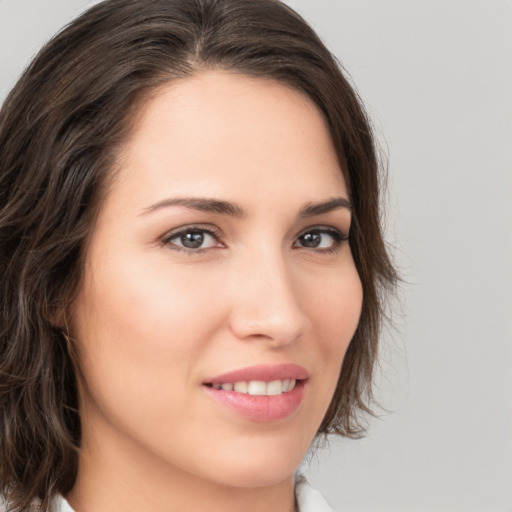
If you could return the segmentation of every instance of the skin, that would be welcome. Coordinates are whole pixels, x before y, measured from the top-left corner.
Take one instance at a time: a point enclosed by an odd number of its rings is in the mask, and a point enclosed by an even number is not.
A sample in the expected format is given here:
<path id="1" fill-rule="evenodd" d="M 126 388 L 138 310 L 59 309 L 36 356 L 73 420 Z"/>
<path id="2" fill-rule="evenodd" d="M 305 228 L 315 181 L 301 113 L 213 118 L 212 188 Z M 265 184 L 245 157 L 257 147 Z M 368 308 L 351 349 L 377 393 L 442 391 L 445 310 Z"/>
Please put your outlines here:
<path id="1" fill-rule="evenodd" d="M 280 512 L 293 510 L 293 476 L 319 427 L 334 391 L 344 355 L 356 328 L 361 311 L 362 289 L 348 243 L 327 232 L 320 232 L 320 247 L 305 246 L 302 234 L 320 226 L 348 234 L 351 218 L 350 209 L 342 206 L 305 218 L 298 214 L 306 205 L 349 196 L 325 121 L 316 106 L 301 93 L 274 81 L 218 71 L 205 71 L 155 91 L 146 103 L 119 157 L 119 172 L 106 196 L 90 241 L 81 289 L 71 311 L 71 330 L 77 343 L 82 372 L 80 413 L 83 427 L 83 441 L 76 484 L 67 499 L 77 512 L 156 511 Z M 290 416 L 275 422 L 253 422 L 222 406 L 205 393 L 204 379 L 253 364 L 296 363 L 310 372 L 301 406 Z M 161 205 L 162 200 L 187 197 L 233 202 L 245 215 L 208 212 L 181 205 Z M 214 229 L 215 236 L 205 234 L 201 248 L 188 251 L 175 233 L 188 227 Z"/>

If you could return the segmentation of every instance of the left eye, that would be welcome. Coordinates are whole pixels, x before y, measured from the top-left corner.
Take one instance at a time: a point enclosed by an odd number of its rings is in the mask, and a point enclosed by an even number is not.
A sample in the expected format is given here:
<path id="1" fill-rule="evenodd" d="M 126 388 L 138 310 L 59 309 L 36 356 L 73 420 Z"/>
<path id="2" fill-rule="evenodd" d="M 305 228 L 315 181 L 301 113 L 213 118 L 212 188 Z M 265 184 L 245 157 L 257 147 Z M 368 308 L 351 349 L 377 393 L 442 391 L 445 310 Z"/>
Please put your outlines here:
<path id="1" fill-rule="evenodd" d="M 215 235 L 207 230 L 203 229 L 188 229 L 177 233 L 176 233 L 166 239 L 164 243 L 169 244 L 188 250 L 206 249 L 215 247 L 218 245 L 218 241 Z"/>
<path id="2" fill-rule="evenodd" d="M 339 247 L 346 238 L 341 232 L 333 230 L 319 229 L 314 229 L 303 233 L 298 237 L 294 244 L 294 247 L 301 247 L 309 249 L 333 250 Z"/>

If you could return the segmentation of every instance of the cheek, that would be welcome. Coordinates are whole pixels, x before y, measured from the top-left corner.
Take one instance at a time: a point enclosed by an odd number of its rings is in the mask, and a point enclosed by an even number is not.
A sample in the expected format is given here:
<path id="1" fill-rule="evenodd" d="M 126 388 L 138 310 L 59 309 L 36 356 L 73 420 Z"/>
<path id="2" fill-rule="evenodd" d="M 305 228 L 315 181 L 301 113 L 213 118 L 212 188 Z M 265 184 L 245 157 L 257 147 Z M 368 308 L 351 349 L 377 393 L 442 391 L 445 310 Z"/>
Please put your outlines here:
<path id="1" fill-rule="evenodd" d="M 166 348 L 179 344 L 189 346 L 190 337 L 198 327 L 206 325 L 198 320 L 202 315 L 214 313 L 214 304 L 211 299 L 217 285 L 213 278 L 208 279 L 200 272 L 185 272 L 180 266 L 174 267 L 162 258 L 156 262 L 148 258 L 149 264 L 140 264 L 145 259 L 136 256 L 131 259 L 127 257 L 117 260 L 116 264 L 105 265 L 94 273 L 83 287 L 82 294 L 85 307 L 81 308 L 90 319 L 89 329 L 102 330 L 112 342 L 121 344 L 124 351 L 134 348 L 150 348 L 145 343 L 156 347 L 160 344 Z"/>
<path id="2" fill-rule="evenodd" d="M 358 274 L 354 266 L 347 266 L 338 278 L 331 280 L 325 294 L 319 294 L 316 299 L 314 309 L 316 311 L 315 322 L 316 339 L 319 346 L 317 348 L 321 361 L 321 372 L 323 376 L 322 391 L 317 399 L 323 411 L 320 416 L 324 415 L 334 393 L 339 377 L 344 357 L 357 328 L 361 314 L 363 298 L 362 285 Z"/>
<path id="3" fill-rule="evenodd" d="M 361 313 L 363 297 L 362 286 L 358 273 L 353 262 L 348 262 L 340 271 L 332 273 L 329 278 L 322 281 L 322 286 L 313 286 L 312 282 L 306 286 L 304 294 L 308 296 L 308 308 L 315 324 L 315 330 L 320 336 L 325 352 L 331 356 L 335 355 L 337 360 L 342 358 L 356 330 Z"/>
<path id="4" fill-rule="evenodd" d="M 107 401 L 116 408 L 125 407 L 128 399 L 132 409 L 136 404 L 145 408 L 147 414 L 156 414 L 159 409 L 158 402 L 171 389 L 178 390 L 189 382 L 193 373 L 194 365 L 216 330 L 222 316 L 219 309 L 211 299 L 216 282 L 207 279 L 199 273 L 183 272 L 180 268 L 170 271 L 171 265 L 155 262 L 151 265 L 141 265 L 140 260 L 118 259 L 116 264 L 95 265 L 95 275 L 87 275 L 75 305 L 75 336 L 79 344 L 79 357 L 89 392 L 97 402 Z"/>

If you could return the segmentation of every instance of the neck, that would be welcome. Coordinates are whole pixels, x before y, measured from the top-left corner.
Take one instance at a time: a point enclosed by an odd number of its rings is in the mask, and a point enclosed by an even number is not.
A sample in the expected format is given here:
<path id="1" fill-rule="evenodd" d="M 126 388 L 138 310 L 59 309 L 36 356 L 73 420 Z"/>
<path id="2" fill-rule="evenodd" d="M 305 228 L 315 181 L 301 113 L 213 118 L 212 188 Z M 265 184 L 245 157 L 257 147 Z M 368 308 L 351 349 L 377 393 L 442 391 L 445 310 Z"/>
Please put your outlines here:
<path id="1" fill-rule="evenodd" d="M 122 439 L 116 438 L 100 444 L 88 442 L 85 431 L 79 458 L 79 468 L 75 485 L 67 497 L 70 504 L 76 512 L 128 512 L 132 511 L 171 512 L 202 512 L 206 510 L 213 512 L 293 512 L 295 507 L 293 474 L 279 482 L 249 482 L 245 485 L 231 485 L 223 480 L 221 475 L 216 481 L 175 467 L 155 454 L 150 453 L 132 444 L 128 438 Z"/>

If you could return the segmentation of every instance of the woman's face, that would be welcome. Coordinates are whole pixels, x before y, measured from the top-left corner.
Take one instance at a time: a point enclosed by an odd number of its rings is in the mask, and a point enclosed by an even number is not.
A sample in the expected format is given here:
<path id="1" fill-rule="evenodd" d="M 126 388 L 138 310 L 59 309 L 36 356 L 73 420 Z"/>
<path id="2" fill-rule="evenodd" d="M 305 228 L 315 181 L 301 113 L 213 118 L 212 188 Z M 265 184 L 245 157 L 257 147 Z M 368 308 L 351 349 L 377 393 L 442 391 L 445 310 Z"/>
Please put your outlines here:
<path id="1" fill-rule="evenodd" d="M 90 240 L 82 285 L 72 309 L 72 335 L 77 342 L 83 376 L 80 411 L 83 427 L 82 473 L 116 460 L 116 472 L 130 471 L 146 476 L 158 471 L 184 480 L 195 479 L 232 487 L 271 486 L 292 476 L 315 435 L 333 395 L 343 358 L 358 323 L 362 300 L 361 285 L 346 238 L 351 220 L 347 190 L 326 125 L 318 109 L 302 94 L 276 82 L 212 70 L 172 84 L 153 95 L 144 108 L 119 158 L 120 170 L 108 192 Z"/>

